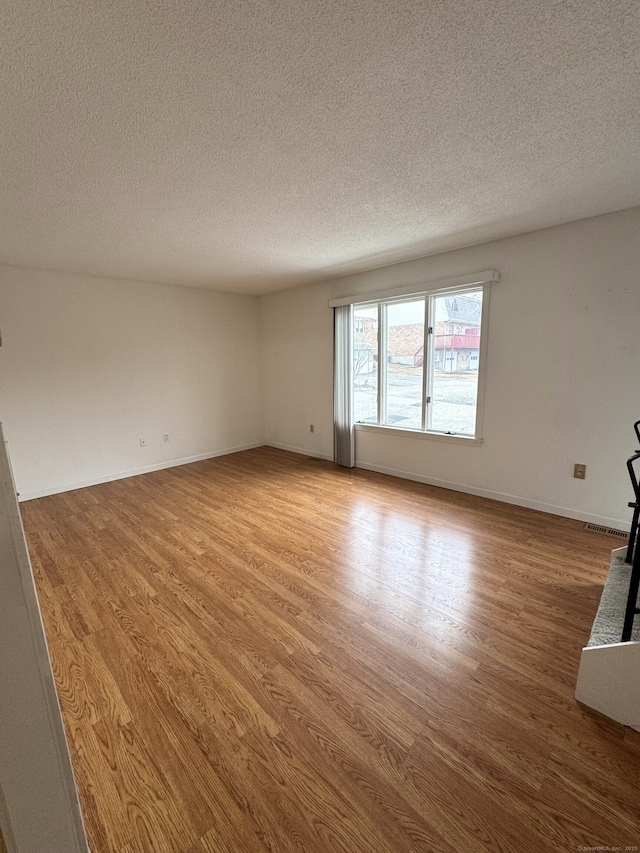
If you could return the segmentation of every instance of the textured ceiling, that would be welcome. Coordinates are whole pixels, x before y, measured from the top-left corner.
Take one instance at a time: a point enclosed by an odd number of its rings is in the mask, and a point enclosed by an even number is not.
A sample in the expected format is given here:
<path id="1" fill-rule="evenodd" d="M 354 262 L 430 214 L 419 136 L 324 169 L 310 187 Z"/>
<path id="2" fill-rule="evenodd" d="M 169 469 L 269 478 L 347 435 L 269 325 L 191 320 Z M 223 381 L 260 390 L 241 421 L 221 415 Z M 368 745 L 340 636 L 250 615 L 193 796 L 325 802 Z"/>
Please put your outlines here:
<path id="1" fill-rule="evenodd" d="M 0 262 L 18 265 L 200 286 L 256 294 L 640 204 L 640 4 L 635 0 L 424 0 L 92 0 L 3 0 L 0 17 Z"/>

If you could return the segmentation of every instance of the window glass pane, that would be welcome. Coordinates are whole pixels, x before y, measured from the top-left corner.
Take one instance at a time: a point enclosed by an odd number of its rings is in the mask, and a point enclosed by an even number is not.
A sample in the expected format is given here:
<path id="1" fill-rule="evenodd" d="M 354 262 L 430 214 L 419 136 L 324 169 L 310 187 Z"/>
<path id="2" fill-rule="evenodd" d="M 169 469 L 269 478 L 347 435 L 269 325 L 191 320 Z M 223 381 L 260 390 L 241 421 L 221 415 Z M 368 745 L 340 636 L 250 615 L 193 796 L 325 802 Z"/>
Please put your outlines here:
<path id="1" fill-rule="evenodd" d="M 434 328 L 433 373 L 431 392 L 431 403 L 428 407 L 429 416 L 428 427 L 433 430 L 470 435 L 475 435 L 482 306 L 482 291 L 435 297 L 432 304 L 435 320 Z"/>
<path id="2" fill-rule="evenodd" d="M 353 355 L 354 415 L 354 422 L 377 423 L 378 373 L 378 306 L 355 306 L 354 313 Z"/>
<path id="3" fill-rule="evenodd" d="M 405 428 L 422 429 L 423 360 L 425 300 L 421 299 L 407 302 L 389 304 L 386 308 L 387 316 L 386 331 L 386 412 L 385 423 Z"/>

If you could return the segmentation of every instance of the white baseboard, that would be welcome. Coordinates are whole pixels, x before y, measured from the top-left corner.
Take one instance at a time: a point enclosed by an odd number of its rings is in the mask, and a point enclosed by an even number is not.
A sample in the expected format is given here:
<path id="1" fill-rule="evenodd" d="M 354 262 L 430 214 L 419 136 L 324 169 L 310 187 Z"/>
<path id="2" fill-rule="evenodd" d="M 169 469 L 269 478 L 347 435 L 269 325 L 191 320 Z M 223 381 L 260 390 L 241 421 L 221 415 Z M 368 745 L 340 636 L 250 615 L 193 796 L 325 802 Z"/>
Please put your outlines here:
<path id="1" fill-rule="evenodd" d="M 19 500 L 21 502 L 73 490 L 135 476 L 188 464 L 263 446 L 264 441 L 253 443 L 169 461 L 165 461 L 140 468 L 121 472 L 96 478 L 60 485 L 36 491 L 20 493 Z"/>
<path id="2" fill-rule="evenodd" d="M 283 450 L 297 454 L 324 460 L 329 461 L 333 461 L 333 456 L 313 450 L 270 441 L 265 441 L 263 445 Z"/>
<path id="3" fill-rule="evenodd" d="M 356 467 L 434 486 L 499 501 L 540 511 L 551 514 L 612 528 L 623 531 L 628 531 L 630 527 L 630 520 L 625 520 L 600 516 L 586 512 L 530 499 L 519 496 L 442 480 L 428 477 L 400 470 L 358 462 L 356 460 Z"/>
<path id="4" fill-rule="evenodd" d="M 363 463 L 356 461 L 356 467 L 367 470 L 447 489 L 503 502 L 623 531 L 628 531 L 630 526 L 629 520 L 606 517 L 509 494 L 428 477 L 413 473 L 391 468 Z M 66 484 L 22 494 L 18 497 L 21 502 L 142 474 L 213 458 L 263 446 L 267 446 L 305 456 L 332 461 L 332 455 L 310 449 L 272 441 L 263 441 L 156 464 L 93 479 Z"/>
<path id="5" fill-rule="evenodd" d="M 356 461 L 356 467 L 362 469 L 410 480 L 441 488 L 447 489 L 536 510 L 551 514 L 608 527 L 622 531 L 628 531 L 630 527 L 629 519 L 619 519 L 602 516 L 540 501 L 533 500 L 519 496 L 428 477 L 397 469 L 364 463 Z M 308 449 L 270 441 L 266 441 L 264 445 L 303 455 L 330 460 L 334 457 Z"/>

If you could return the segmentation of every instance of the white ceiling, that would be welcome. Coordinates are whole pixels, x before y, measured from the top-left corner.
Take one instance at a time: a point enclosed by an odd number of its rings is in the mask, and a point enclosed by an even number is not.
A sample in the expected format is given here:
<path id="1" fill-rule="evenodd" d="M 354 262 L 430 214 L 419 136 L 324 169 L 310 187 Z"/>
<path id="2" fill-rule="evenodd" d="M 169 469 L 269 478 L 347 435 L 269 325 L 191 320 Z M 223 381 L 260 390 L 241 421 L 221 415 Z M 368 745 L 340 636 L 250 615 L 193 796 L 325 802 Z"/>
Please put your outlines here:
<path id="1" fill-rule="evenodd" d="M 628 0 L 204 0 L 4 0 L 0 14 L 0 259 L 10 264 L 191 285 L 257 294 L 640 204 L 640 3 Z"/>

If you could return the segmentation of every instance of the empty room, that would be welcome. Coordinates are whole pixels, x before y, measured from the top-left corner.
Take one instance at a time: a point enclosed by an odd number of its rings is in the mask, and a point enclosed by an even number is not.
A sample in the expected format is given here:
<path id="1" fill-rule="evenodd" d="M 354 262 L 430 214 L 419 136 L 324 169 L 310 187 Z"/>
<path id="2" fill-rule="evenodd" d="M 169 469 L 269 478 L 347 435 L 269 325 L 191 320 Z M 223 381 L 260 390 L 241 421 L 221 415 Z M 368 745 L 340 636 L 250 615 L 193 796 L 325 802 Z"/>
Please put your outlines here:
<path id="1" fill-rule="evenodd" d="M 639 849 L 640 725 L 640 548 L 635 545 L 640 506 L 640 6 L 631 0 L 461 2 L 256 0 L 229 2 L 8 0 L 0 12 L 0 820 L 1 853 L 528 853 Z"/>

